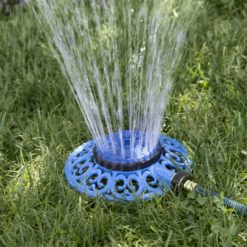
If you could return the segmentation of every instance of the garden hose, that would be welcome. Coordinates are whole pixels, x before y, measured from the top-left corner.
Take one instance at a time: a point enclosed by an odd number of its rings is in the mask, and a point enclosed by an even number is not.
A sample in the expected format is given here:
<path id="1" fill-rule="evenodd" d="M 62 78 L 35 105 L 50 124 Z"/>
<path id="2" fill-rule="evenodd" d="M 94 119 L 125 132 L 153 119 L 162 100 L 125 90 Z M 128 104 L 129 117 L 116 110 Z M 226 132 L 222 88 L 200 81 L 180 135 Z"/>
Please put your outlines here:
<path id="1" fill-rule="evenodd" d="M 216 196 L 216 197 L 220 197 L 219 193 L 210 190 L 205 188 L 190 180 L 189 174 L 185 172 L 178 172 L 174 177 L 172 181 L 173 186 L 176 188 L 182 189 L 188 191 L 192 191 L 198 194 L 209 197 Z M 231 208 L 235 210 L 235 212 L 243 216 L 247 216 L 247 205 L 242 204 L 227 197 L 224 197 L 223 202 L 224 200 L 224 205 L 229 208 Z"/>

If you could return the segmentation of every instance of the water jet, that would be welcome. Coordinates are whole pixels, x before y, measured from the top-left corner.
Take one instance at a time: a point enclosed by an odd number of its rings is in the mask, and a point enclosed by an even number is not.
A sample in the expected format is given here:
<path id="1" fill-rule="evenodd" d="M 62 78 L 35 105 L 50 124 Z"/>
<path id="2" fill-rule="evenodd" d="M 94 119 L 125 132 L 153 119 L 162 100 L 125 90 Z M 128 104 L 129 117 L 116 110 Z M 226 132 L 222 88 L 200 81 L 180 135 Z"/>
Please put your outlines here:
<path id="1" fill-rule="evenodd" d="M 173 85 L 174 75 L 183 53 L 189 27 L 199 13 L 202 1 L 188 0 L 167 0 L 139 1 L 121 0 L 83 1 L 73 0 L 69 1 L 39 0 L 37 4 L 39 10 L 36 14 L 45 31 L 50 47 L 70 85 L 93 139 L 83 144 L 74 150 L 66 161 L 65 170 L 65 175 L 71 187 L 91 197 L 101 196 L 108 200 L 121 201 L 132 201 L 138 199 L 146 200 L 154 196 L 161 195 L 175 188 L 180 188 L 211 196 L 218 196 L 217 193 L 208 191 L 190 180 L 192 162 L 187 153 L 185 146 L 175 139 L 161 134 L 163 118 Z M 237 212 L 247 215 L 246 207 L 225 197 L 225 205 L 234 208 Z"/>

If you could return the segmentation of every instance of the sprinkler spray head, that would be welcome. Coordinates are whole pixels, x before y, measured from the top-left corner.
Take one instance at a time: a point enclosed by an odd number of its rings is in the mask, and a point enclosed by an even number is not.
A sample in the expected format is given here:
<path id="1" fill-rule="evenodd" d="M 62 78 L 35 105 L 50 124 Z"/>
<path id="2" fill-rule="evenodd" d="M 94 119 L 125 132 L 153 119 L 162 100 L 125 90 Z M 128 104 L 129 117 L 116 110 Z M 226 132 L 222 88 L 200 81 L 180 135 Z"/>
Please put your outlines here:
<path id="1" fill-rule="evenodd" d="M 160 146 L 153 155 L 154 156 L 150 156 L 143 160 L 137 161 L 132 162 L 134 163 L 129 163 L 125 164 L 118 162 L 112 162 L 108 160 L 104 159 L 97 153 L 97 149 L 95 147 L 94 150 L 94 157 L 98 164 L 108 169 L 118 171 L 133 171 L 143 169 L 148 167 L 154 163 L 159 160 L 162 153 L 162 150 Z"/>
<path id="2" fill-rule="evenodd" d="M 98 149 L 95 145 L 94 152 L 94 156 L 97 163 L 102 166 L 108 169 L 118 171 L 133 171 L 143 169 L 148 167 L 153 164 L 160 159 L 160 157 L 162 154 L 162 147 L 159 141 L 154 148 L 148 148 L 145 142 L 146 138 L 146 134 L 142 132 L 138 131 L 132 131 L 124 130 L 120 132 L 115 132 L 103 138 L 104 142 L 107 143 L 107 147 L 103 150 Z"/>

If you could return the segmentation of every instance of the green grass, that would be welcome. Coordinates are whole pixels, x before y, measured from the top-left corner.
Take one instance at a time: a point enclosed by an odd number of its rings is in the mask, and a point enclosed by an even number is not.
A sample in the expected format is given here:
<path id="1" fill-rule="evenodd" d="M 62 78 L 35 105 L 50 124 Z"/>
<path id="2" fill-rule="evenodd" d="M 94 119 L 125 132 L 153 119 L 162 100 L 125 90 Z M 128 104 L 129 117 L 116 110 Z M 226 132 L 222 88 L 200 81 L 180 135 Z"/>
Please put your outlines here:
<path id="1" fill-rule="evenodd" d="M 63 168 L 65 159 L 74 148 L 90 138 L 90 134 L 86 127 L 78 107 L 56 62 L 47 48 L 43 34 L 29 10 L 22 12 L 15 12 L 10 18 L 0 17 L 0 173 L 0 246 L 210 246 L 247 246 L 247 221 L 223 206 L 222 199 L 206 198 L 192 194 L 166 195 L 153 201 L 122 205 L 99 200 L 90 200 L 70 189 L 64 178 Z M 217 1 L 211 0 L 199 20 L 197 29 L 178 78 L 166 119 L 164 130 L 169 135 L 184 141 L 189 149 L 195 163 L 193 178 L 207 187 L 218 191 L 222 194 L 247 203 L 247 82 L 247 5 L 242 1 L 225 0 Z"/>

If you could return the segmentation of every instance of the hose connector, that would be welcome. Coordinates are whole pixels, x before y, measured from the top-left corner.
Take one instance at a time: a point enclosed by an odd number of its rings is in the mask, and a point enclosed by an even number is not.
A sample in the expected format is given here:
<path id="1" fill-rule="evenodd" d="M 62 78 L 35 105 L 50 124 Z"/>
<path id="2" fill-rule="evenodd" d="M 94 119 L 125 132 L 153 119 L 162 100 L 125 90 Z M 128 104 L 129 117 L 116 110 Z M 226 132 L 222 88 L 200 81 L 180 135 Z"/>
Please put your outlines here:
<path id="1" fill-rule="evenodd" d="M 188 173 L 184 172 L 179 172 L 173 177 L 172 182 L 173 187 L 176 191 L 177 189 L 181 190 L 184 190 L 192 192 L 192 191 L 203 196 L 211 197 L 213 196 L 220 197 L 219 193 L 209 190 L 205 188 L 190 180 L 190 177 Z M 242 204 L 227 197 L 224 197 L 223 200 L 224 204 L 226 207 L 234 209 L 237 214 L 247 217 L 247 205 Z"/>
<path id="2" fill-rule="evenodd" d="M 184 171 L 180 171 L 176 173 L 172 179 L 171 183 L 172 187 L 175 191 L 179 191 L 184 189 L 184 186 L 187 181 L 190 181 L 190 177 L 191 177 L 190 173 Z"/>

